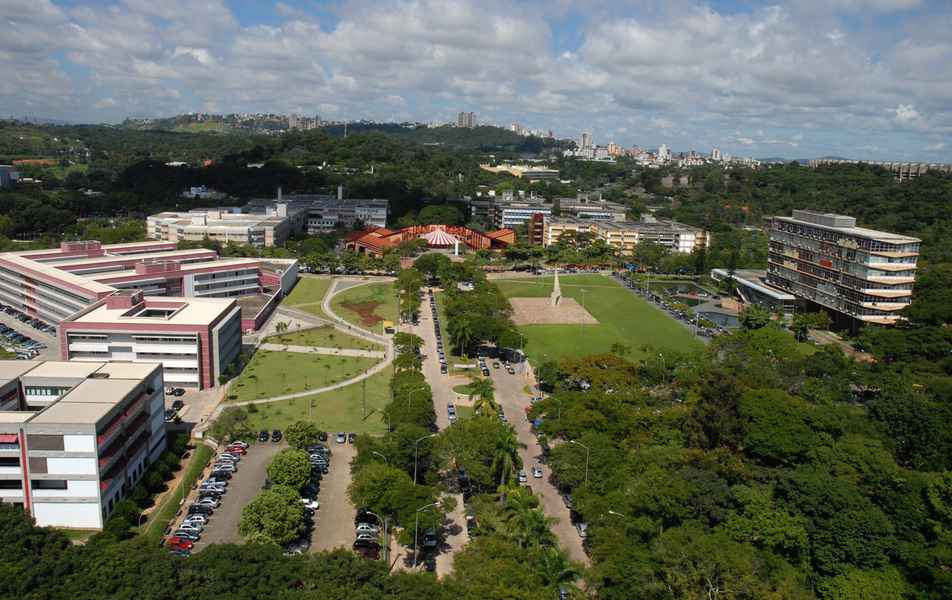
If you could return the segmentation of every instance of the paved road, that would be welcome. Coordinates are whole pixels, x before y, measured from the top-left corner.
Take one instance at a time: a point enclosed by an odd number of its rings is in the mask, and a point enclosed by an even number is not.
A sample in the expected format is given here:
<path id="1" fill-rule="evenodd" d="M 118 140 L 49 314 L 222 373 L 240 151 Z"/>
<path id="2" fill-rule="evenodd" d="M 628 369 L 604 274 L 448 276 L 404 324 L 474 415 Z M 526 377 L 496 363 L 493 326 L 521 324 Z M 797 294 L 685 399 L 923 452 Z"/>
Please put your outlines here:
<path id="1" fill-rule="evenodd" d="M 374 358 L 385 358 L 385 351 L 380 351 L 367 350 L 344 348 L 320 347 L 290 345 L 275 343 L 264 343 L 259 346 L 262 350 L 329 355 Z"/>
<path id="2" fill-rule="evenodd" d="M 200 541 L 195 544 L 196 551 L 214 543 L 240 543 L 242 539 L 238 531 L 238 526 L 242 509 L 261 492 L 266 478 L 266 469 L 275 455 L 282 449 L 287 447 L 286 443 L 275 444 L 271 442 L 252 444 L 240 462 L 237 471 L 229 482 L 228 491 L 222 498 L 220 507 L 216 509 L 203 533 Z M 192 490 L 184 506 L 186 507 L 197 497 L 197 490 Z M 210 466 L 199 481 L 204 480 L 210 470 Z M 184 515 L 176 518 L 177 524 Z"/>
<path id="3" fill-rule="evenodd" d="M 534 386 L 535 382 L 530 369 L 526 368 L 521 372 L 522 365 L 516 369 L 516 375 L 510 375 L 503 369 L 493 369 L 492 373 L 495 389 L 495 396 L 515 430 L 518 441 L 527 447 L 520 450 L 520 456 L 529 479 L 529 485 L 539 498 L 546 515 L 557 520 L 552 528 L 562 548 L 572 560 L 588 564 L 589 560 L 583 549 L 582 541 L 570 520 L 569 512 L 563 503 L 557 489 L 549 480 L 551 473 L 547 465 L 542 464 L 543 478 L 539 479 L 531 477 L 531 467 L 535 464 L 541 464 L 540 460 L 542 453 L 526 417 L 525 408 L 531 404 L 530 398 L 523 389 L 528 385 Z"/>
<path id="4" fill-rule="evenodd" d="M 428 383 L 431 387 L 438 428 L 442 431 L 450 425 L 447 410 L 447 403 L 459 403 L 457 395 L 452 388 L 457 385 L 468 382 L 468 377 L 441 374 L 434 327 L 428 295 L 421 306 L 419 324 L 412 328 L 413 332 L 424 340 L 423 354 L 427 357 L 423 363 L 423 372 Z M 447 515 L 447 519 L 444 525 L 444 543 L 436 557 L 436 572 L 439 577 L 443 577 L 453 572 L 453 556 L 469 542 L 468 532 L 465 526 L 465 509 L 462 494 L 455 495 L 457 503 L 456 509 Z M 402 555 L 412 557 L 412 552 L 406 549 L 395 549 L 395 556 Z M 398 566 L 408 566 L 398 562 Z M 446 325 L 441 323 L 444 330 Z"/>
<path id="5" fill-rule="evenodd" d="M 318 498 L 320 506 L 316 514 L 316 524 L 312 535 L 311 552 L 316 552 L 341 548 L 351 549 L 354 539 L 354 521 L 356 510 L 349 498 L 347 489 L 351 482 L 351 469 L 350 464 L 356 453 L 355 445 L 331 443 L 332 456 L 329 473 L 323 477 Z"/>

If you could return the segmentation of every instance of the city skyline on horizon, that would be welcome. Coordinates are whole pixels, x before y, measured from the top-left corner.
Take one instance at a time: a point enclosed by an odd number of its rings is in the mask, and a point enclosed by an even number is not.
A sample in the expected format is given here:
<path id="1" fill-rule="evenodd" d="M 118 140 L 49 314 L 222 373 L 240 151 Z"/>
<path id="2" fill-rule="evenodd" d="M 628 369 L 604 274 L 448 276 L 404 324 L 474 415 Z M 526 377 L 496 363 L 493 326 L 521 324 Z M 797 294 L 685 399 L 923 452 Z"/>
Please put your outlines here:
<path id="1" fill-rule="evenodd" d="M 692 0 L 591 3 L 579 1 L 505 3 L 499 0 L 287 1 L 212 0 L 200 5 L 178 0 L 157 4 L 141 0 L 9 0 L 0 9 L 9 33 L 0 40 L 0 65 L 9 76 L 0 86 L 0 103 L 6 113 L 77 122 L 115 123 L 135 114 L 166 117 L 189 112 L 315 114 L 334 120 L 453 122 L 460 111 L 475 112 L 479 120 L 504 126 L 511 122 L 573 138 L 586 129 L 597 139 L 627 146 L 719 149 L 737 156 L 808 158 L 834 156 L 858 159 L 952 163 L 952 9 L 944 2 L 923 0 L 814 0 L 776 5 L 725 0 L 700 3 Z"/>

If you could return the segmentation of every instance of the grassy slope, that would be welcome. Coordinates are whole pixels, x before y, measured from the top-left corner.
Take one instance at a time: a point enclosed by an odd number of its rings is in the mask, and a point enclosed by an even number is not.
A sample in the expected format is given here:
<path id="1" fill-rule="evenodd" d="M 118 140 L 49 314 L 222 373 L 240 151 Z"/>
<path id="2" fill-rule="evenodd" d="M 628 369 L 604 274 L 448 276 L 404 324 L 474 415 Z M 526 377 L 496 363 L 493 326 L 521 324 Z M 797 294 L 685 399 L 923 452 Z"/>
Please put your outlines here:
<path id="1" fill-rule="evenodd" d="M 147 537 L 157 539 L 162 535 L 177 512 L 180 501 L 184 494 L 182 490 L 190 490 L 194 485 L 203 470 L 213 456 L 213 449 L 198 441 L 187 466 L 185 473 L 178 487 L 171 493 L 166 496 L 162 504 L 152 513 L 141 531 Z"/>
<path id="2" fill-rule="evenodd" d="M 382 320 L 397 321 L 397 307 L 393 284 L 389 283 L 374 283 L 354 287 L 343 291 L 332 298 L 331 305 L 333 311 L 339 316 L 349 322 L 364 328 L 370 329 L 377 333 L 382 332 L 382 327 L 379 322 L 372 326 L 362 323 L 358 313 L 343 306 L 344 303 L 355 304 L 370 302 L 376 302 L 380 304 L 374 309 L 374 315 Z"/>
<path id="3" fill-rule="evenodd" d="M 301 277 L 288 297 L 284 299 L 283 304 L 294 307 L 306 312 L 320 316 L 324 316 L 321 303 L 329 288 L 332 282 L 332 278 Z"/>
<path id="4" fill-rule="evenodd" d="M 256 352 L 250 363 L 245 368 L 238 379 L 229 389 L 229 396 L 236 395 L 235 400 L 242 401 L 294 393 L 330 385 L 354 377 L 379 362 L 377 359 L 320 355 L 288 352 L 271 352 L 262 350 Z"/>
<path id="5" fill-rule="evenodd" d="M 387 428 L 380 412 L 389 401 L 389 383 L 393 372 L 388 368 L 366 379 L 366 402 L 368 418 L 364 420 L 362 407 L 363 385 L 359 383 L 331 392 L 285 401 L 255 405 L 255 412 L 250 412 L 248 423 L 252 429 L 282 429 L 291 423 L 300 420 L 310 420 L 318 424 L 323 430 L 331 432 L 341 431 L 363 433 L 384 434 Z"/>
<path id="6" fill-rule="evenodd" d="M 271 343 L 305 346 L 373 350 L 383 350 L 382 346 L 342 332 L 330 326 L 319 327 L 270 336 L 264 341 Z"/>
<path id="7" fill-rule="evenodd" d="M 640 358 L 647 354 L 641 347 L 646 345 L 658 349 L 698 349 L 702 346 L 685 327 L 607 277 L 599 275 L 560 276 L 562 294 L 582 303 L 584 290 L 584 305 L 598 321 L 599 325 L 531 325 L 518 328 L 526 335 L 526 351 L 532 362 L 571 355 L 583 356 L 589 354 L 609 351 L 613 343 L 618 342 L 631 347 L 631 357 Z M 507 297 L 546 297 L 552 292 L 552 278 L 522 280 L 496 280 L 495 282 Z"/>

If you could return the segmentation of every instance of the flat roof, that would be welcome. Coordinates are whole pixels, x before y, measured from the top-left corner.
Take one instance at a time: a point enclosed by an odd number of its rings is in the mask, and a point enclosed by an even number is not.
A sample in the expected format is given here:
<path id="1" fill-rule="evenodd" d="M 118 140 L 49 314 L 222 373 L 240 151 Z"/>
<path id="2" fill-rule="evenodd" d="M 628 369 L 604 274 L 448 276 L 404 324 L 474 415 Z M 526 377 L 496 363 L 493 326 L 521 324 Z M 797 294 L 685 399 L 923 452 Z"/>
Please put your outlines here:
<path id="1" fill-rule="evenodd" d="M 0 259 L 10 262 L 19 267 L 42 273 L 51 279 L 71 284 L 75 286 L 83 288 L 94 294 L 102 292 L 103 293 L 114 291 L 113 287 L 102 284 L 90 278 L 70 273 L 49 264 L 30 259 L 11 253 L 0 254 Z"/>
<path id="2" fill-rule="evenodd" d="M 197 270 L 206 269 L 210 267 L 220 267 L 224 269 L 231 267 L 246 265 L 250 267 L 260 265 L 261 260 L 252 258 L 231 258 L 233 259 L 215 260 L 211 260 L 199 262 L 194 262 L 180 265 L 180 269 L 174 273 L 190 272 Z M 98 281 L 107 281 L 117 278 L 137 276 L 143 279 L 162 278 L 169 273 L 140 274 L 134 269 L 128 269 L 120 271 L 112 271 L 93 274 L 90 274 L 89 278 Z"/>
<path id="3" fill-rule="evenodd" d="M 909 243 L 922 242 L 919 238 L 883 231 L 869 229 L 861 227 L 837 227 L 794 218 L 785 216 L 775 216 L 774 219 L 810 226 L 851 235 L 873 239 L 879 241 L 898 243 Z"/>
<path id="4" fill-rule="evenodd" d="M 32 361 L 14 360 L 0 360 L 0 382 L 5 383 L 11 380 L 16 379 L 36 367 L 37 363 Z"/>
<path id="5" fill-rule="evenodd" d="M 124 379 L 86 379 L 73 388 L 58 400 L 34 416 L 29 422 L 33 424 L 51 424 L 70 423 L 95 424 L 108 414 L 116 405 L 124 399 L 139 385 L 140 381 Z"/>
<path id="6" fill-rule="evenodd" d="M 161 369 L 161 363 L 131 362 L 109 362 L 102 365 L 96 372 L 98 374 L 104 374 L 108 375 L 110 380 L 122 380 L 126 379 L 131 380 L 140 381 L 150 376 L 157 368 Z"/>
<path id="7" fill-rule="evenodd" d="M 57 268 L 73 267 L 87 265 L 94 266 L 100 263 L 112 261 L 134 261 L 147 260 L 153 258 L 166 259 L 173 260 L 181 258 L 187 258 L 191 256 L 201 256 L 210 253 L 215 254 L 214 250 L 200 248 L 202 249 L 174 250 L 169 250 L 131 254 L 108 255 L 93 257 L 86 257 L 79 259 L 72 257 L 69 260 L 59 261 L 47 264 L 55 264 Z"/>
<path id="8" fill-rule="evenodd" d="M 41 363 L 24 376 L 29 377 L 56 378 L 69 379 L 73 378 L 80 379 L 87 378 L 90 374 L 94 373 L 106 363 L 100 362 L 70 361 L 47 361 Z"/>
<path id="9" fill-rule="evenodd" d="M 235 298 L 206 298 L 150 296 L 145 298 L 145 309 L 154 308 L 167 308 L 161 305 L 177 305 L 174 313 L 169 316 L 138 316 L 130 313 L 131 308 L 122 308 L 110 309 L 104 300 L 91 310 L 74 318 L 67 318 L 64 322 L 76 323 L 119 324 L 139 323 L 143 324 L 208 325 L 230 309 L 235 302 Z"/>

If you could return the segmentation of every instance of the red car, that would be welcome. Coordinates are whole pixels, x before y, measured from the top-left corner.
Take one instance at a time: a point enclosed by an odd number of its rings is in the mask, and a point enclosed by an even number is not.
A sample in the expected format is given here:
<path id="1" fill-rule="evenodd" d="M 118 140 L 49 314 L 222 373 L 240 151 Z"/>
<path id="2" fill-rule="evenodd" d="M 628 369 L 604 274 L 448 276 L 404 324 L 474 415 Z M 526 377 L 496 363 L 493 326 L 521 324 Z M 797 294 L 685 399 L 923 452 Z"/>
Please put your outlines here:
<path id="1" fill-rule="evenodd" d="M 225 451 L 231 453 L 239 454 L 243 455 L 247 453 L 247 451 L 245 447 L 234 445 L 236 446 L 228 446 Z"/>
<path id="2" fill-rule="evenodd" d="M 165 544 L 168 548 L 180 550 L 191 550 L 195 544 L 190 540 L 174 536 L 172 536 L 166 539 Z"/>

